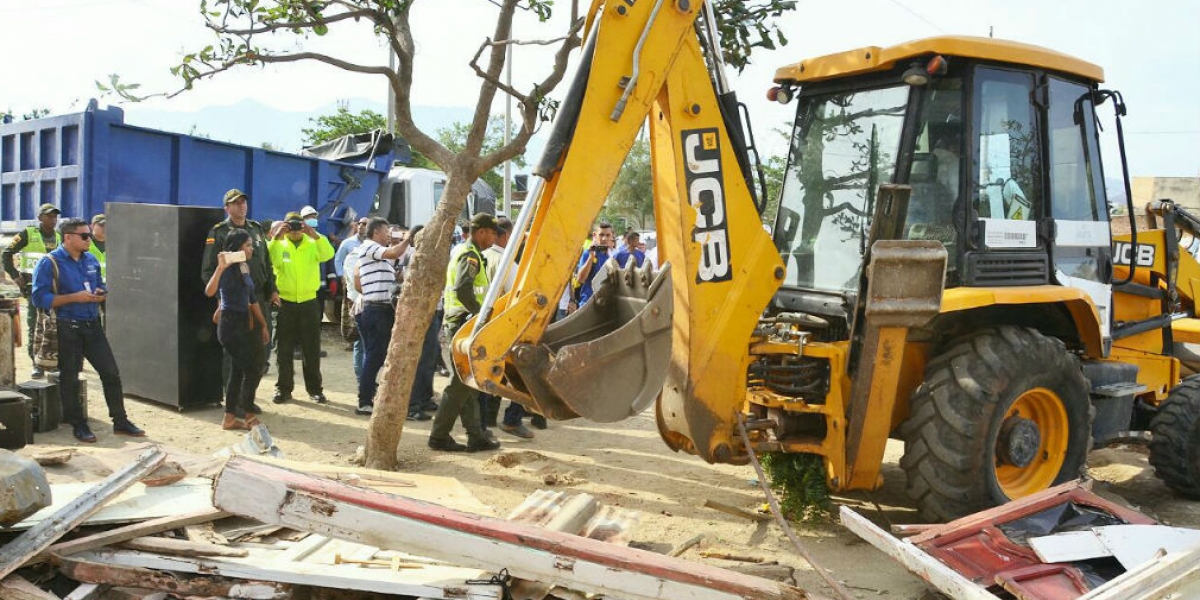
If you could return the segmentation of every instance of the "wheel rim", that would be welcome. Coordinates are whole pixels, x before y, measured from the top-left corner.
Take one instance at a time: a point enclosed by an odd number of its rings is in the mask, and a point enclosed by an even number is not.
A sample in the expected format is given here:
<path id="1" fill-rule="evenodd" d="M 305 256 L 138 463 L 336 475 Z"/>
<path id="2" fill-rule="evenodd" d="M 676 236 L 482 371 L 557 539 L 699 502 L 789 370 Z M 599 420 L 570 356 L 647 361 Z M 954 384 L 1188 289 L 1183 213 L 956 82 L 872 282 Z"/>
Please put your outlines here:
<path id="1" fill-rule="evenodd" d="M 1019 439 L 1012 438 L 1013 433 L 997 435 L 995 453 L 995 474 L 997 483 L 1008 498 L 1013 499 L 1028 495 L 1049 487 L 1059 474 L 1065 461 L 1069 437 L 1068 417 L 1063 403 L 1056 393 L 1046 388 L 1034 388 L 1025 392 L 1015 400 L 1000 422 L 1018 426 L 1002 427 L 1001 430 L 1018 431 L 1025 435 Z M 1036 451 L 1030 452 L 1031 448 L 1019 448 L 1023 444 L 1036 443 Z M 1031 426 L 1035 428 L 1036 436 L 1029 436 Z M 1009 456 L 1018 455 L 1023 459 L 1014 461 Z"/>

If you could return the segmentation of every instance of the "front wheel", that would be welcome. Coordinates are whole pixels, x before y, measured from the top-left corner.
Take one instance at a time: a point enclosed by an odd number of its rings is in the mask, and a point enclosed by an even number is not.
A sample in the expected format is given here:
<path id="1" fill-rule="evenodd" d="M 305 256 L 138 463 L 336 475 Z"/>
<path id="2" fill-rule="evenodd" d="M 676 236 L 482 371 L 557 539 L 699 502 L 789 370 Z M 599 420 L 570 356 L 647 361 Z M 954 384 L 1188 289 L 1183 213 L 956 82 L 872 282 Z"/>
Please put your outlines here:
<path id="1" fill-rule="evenodd" d="M 1028 328 L 1005 326 L 979 332 L 955 344 L 928 364 L 925 380 L 910 399 L 910 416 L 900 430 L 907 446 L 900 464 L 908 476 L 907 491 L 927 520 L 946 522 L 1076 478 L 1082 473 L 1091 444 L 1091 408 L 1086 381 L 1076 357 L 1067 352 L 1062 342 Z"/>
<path id="2" fill-rule="evenodd" d="M 1169 487 L 1184 496 L 1200 500 L 1200 375 L 1185 380 L 1172 390 L 1150 423 L 1152 435 L 1149 462 L 1155 469 L 1156 475 Z"/>

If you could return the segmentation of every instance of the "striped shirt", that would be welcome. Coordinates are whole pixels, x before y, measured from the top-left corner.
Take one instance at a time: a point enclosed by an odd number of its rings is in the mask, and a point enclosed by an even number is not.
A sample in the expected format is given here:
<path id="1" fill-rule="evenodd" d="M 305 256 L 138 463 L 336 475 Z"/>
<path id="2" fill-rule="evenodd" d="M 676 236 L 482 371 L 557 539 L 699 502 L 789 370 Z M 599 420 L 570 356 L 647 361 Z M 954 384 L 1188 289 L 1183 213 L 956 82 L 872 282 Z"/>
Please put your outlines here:
<path id="1" fill-rule="evenodd" d="M 359 276 L 361 284 L 363 302 L 390 302 L 392 298 L 392 292 L 395 285 L 396 273 L 395 261 L 383 257 L 386 248 L 371 240 L 365 240 L 357 251 L 360 256 L 358 262 Z"/>

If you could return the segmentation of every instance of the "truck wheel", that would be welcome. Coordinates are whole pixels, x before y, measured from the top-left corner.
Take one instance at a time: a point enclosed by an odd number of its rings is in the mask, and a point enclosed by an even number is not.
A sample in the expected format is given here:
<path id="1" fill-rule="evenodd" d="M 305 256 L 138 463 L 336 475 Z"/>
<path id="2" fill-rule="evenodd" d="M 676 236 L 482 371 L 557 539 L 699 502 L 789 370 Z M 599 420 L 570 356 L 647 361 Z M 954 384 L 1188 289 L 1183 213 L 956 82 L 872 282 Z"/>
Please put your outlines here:
<path id="1" fill-rule="evenodd" d="M 1156 474 L 1168 487 L 1189 498 L 1200 499 L 1200 377 L 1193 377 L 1184 380 L 1181 384 L 1172 390 L 1151 421 L 1150 428 L 1152 434 L 1149 462 L 1155 469 Z"/>
<path id="2" fill-rule="evenodd" d="M 949 521 L 1081 476 L 1091 444 L 1092 407 L 1088 395 L 1088 386 L 1076 357 L 1068 353 L 1061 341 L 1028 328 L 1005 326 L 976 333 L 954 345 L 928 363 L 924 382 L 910 399 L 910 415 L 900 430 L 907 447 L 900 463 L 907 475 L 907 492 L 928 521 Z"/>

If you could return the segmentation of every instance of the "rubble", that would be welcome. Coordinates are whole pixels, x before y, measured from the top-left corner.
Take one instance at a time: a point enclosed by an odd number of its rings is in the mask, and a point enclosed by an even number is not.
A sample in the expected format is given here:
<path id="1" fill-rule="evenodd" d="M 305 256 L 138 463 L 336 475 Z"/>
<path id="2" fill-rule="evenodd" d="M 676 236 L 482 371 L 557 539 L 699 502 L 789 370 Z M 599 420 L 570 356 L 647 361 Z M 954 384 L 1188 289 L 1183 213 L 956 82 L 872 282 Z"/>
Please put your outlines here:
<path id="1" fill-rule="evenodd" d="M 841 509 L 842 524 L 954 599 L 985 600 L 1013 597 L 1023 600 L 1104 600 L 1171 597 L 1182 598 L 1200 597 L 1200 531 L 1165 526 L 1134 510 L 1116 504 L 1091 492 L 1087 482 L 1074 481 L 945 524 L 918 528 L 913 536 L 900 541 L 844 505 Z M 1183 595 L 1166 596 L 1169 591 Z"/>
<path id="2" fill-rule="evenodd" d="M 56 502 L 13 526 L 25 531 L 0 548 L 0 598 L 60 599 L 46 588 L 56 578 L 63 599 L 208 597 L 208 598 L 282 599 L 295 597 L 370 597 L 377 593 L 432 599 L 589 598 L 589 593 L 632 600 L 659 598 L 790 600 L 815 597 L 789 584 L 629 548 L 640 514 L 604 504 L 590 495 L 538 490 L 502 520 L 451 478 L 294 462 L 270 458 L 270 451 L 228 458 L 215 480 L 185 475 L 194 470 L 172 465 L 170 477 L 161 477 L 169 452 L 147 445 L 136 458 L 98 484 L 69 483 L 50 486 Z"/>

